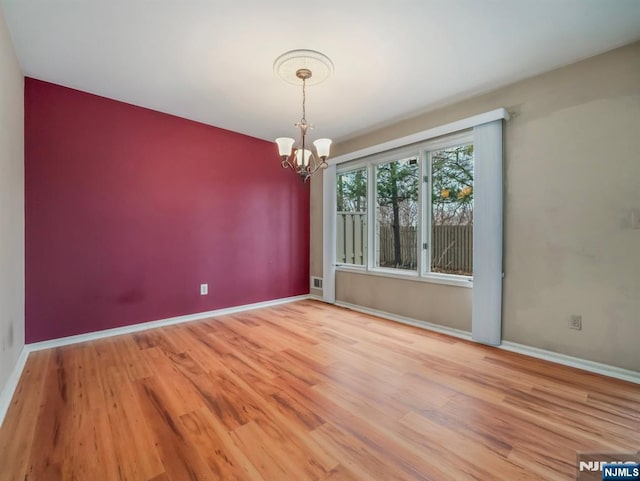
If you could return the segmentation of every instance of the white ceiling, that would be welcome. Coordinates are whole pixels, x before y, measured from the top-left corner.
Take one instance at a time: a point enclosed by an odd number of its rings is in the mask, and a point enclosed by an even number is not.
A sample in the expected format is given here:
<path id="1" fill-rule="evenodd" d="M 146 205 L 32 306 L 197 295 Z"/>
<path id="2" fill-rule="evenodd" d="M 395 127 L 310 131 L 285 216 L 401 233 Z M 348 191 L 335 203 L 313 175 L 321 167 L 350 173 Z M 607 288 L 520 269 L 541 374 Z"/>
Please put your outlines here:
<path id="1" fill-rule="evenodd" d="M 382 125 L 573 62 L 640 39 L 640 0 L 319 0 L 311 1 L 257 0 L 0 0 L 25 75 L 266 139 L 295 134 L 293 125 L 300 117 L 301 89 L 277 78 L 271 64 L 283 52 L 297 48 L 317 49 L 332 58 L 336 72 L 326 83 L 308 88 L 307 119 L 315 125 L 315 135 L 343 140 L 370 127 Z"/>

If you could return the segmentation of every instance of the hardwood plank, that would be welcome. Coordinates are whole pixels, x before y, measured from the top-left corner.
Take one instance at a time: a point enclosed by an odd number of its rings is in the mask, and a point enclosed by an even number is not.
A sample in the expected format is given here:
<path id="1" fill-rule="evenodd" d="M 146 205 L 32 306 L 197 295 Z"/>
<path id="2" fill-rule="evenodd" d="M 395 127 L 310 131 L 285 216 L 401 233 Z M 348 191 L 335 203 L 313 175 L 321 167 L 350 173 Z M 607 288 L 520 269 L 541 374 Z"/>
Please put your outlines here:
<path id="1" fill-rule="evenodd" d="M 359 481 L 363 478 L 358 477 L 346 467 L 342 465 L 338 465 L 337 467 L 333 469 L 328 473 L 327 477 L 323 478 L 323 481 Z"/>
<path id="2" fill-rule="evenodd" d="M 416 480 L 453 480 L 457 479 L 447 475 L 437 467 L 438 462 L 432 465 L 427 462 L 419 469 L 402 458 L 389 459 L 385 454 L 385 444 L 380 444 L 377 440 L 364 435 L 359 437 L 347 432 L 336 425 L 326 424 L 311 432 L 311 436 L 320 444 L 326 447 L 331 455 L 336 457 L 340 462 L 354 472 L 357 479 L 377 481 L 381 479 L 393 481 Z M 400 447 L 393 452 L 400 454 Z"/>
<path id="3" fill-rule="evenodd" d="M 324 478 L 338 463 L 323 452 L 312 453 L 307 443 L 300 439 L 286 426 L 266 418 L 260 418 L 236 429 L 233 433 L 235 440 L 265 479 L 292 479 L 315 480 Z"/>
<path id="4" fill-rule="evenodd" d="M 30 448 L 29 465 L 27 469 L 27 479 L 44 479 L 52 481 L 60 481 L 65 479 L 70 456 L 69 448 L 73 438 L 73 419 L 71 386 L 68 382 L 70 366 L 65 365 L 66 353 L 70 349 L 58 348 L 53 350 L 46 368 L 44 388 L 41 407 L 37 418 L 34 436 Z"/>
<path id="5" fill-rule="evenodd" d="M 189 442 L 186 430 L 180 421 L 179 415 L 172 413 L 166 401 L 170 395 L 154 377 L 136 381 L 135 386 L 137 397 L 144 415 L 145 420 L 153 434 L 154 438 L 164 466 L 169 479 L 197 481 L 205 481 L 213 479 L 213 475 L 208 465 Z M 129 459 L 129 463 L 134 462 L 134 459 Z"/>
<path id="6" fill-rule="evenodd" d="M 467 436 L 447 427 L 433 422 L 426 417 L 410 411 L 400 422 L 415 434 L 411 439 L 415 445 L 423 447 L 445 463 L 456 466 L 458 472 L 455 479 L 492 479 L 498 473 L 502 479 L 512 479 L 538 481 L 538 475 L 532 472 L 525 466 L 520 466 L 489 449 L 482 444 L 472 441 Z"/>
<path id="7" fill-rule="evenodd" d="M 8 481 L 15 481 L 24 479 L 28 464 L 31 447 L 35 433 L 36 424 L 43 394 L 46 376 L 51 351 L 30 353 L 25 365 L 23 373 L 8 409 L 5 420 L 0 429 L 0 479 Z"/>
<path id="8" fill-rule="evenodd" d="M 117 387 L 117 396 L 114 403 L 107 407 L 108 424 L 111 430 L 110 437 L 114 440 L 127 440 L 127 443 L 115 442 L 114 447 L 116 459 L 124 478 L 133 480 L 140 479 L 150 479 L 164 472 L 165 470 L 161 457 L 155 446 L 152 432 L 148 425 L 133 387 L 130 382 Z"/>
<path id="9" fill-rule="evenodd" d="M 315 301 L 305 301 L 135 333 L 31 354 L 0 432 L 0 480 L 40 480 L 173 481 L 216 480 L 234 481 L 315 480 L 321 481 L 442 480 L 462 481 L 500 479 L 573 481 L 576 474 L 576 454 L 580 451 L 632 451 L 640 449 L 640 386 L 403 325 Z"/>
<path id="10" fill-rule="evenodd" d="M 215 479 L 234 481 L 238 480 L 259 481 L 266 481 L 251 463 L 243 451 L 237 444 L 226 427 L 217 416 L 207 409 L 200 409 L 179 417 L 185 429 L 185 433 L 190 443 L 207 463 Z"/>

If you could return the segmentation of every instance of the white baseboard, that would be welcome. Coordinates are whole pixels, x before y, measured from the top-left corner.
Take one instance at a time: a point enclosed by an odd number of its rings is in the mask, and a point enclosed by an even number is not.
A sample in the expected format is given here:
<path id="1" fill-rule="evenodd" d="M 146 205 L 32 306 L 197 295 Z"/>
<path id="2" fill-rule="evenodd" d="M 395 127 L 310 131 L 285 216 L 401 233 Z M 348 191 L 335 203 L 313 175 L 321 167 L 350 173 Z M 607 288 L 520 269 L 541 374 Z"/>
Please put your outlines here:
<path id="1" fill-rule="evenodd" d="M 180 316 L 147 322 L 71 336 L 50 340 L 28 344 L 25 347 L 29 352 L 58 347 L 95 340 L 167 326 L 198 320 L 237 313 L 250 310 L 280 305 L 297 301 L 308 299 L 309 295 L 304 295 L 296 296 L 232 307 Z"/>
<path id="2" fill-rule="evenodd" d="M 640 384 L 640 372 L 625 369 L 605 364 L 574 357 L 507 341 L 502 341 L 501 345 L 491 347 L 502 349 L 568 366 L 622 380 L 634 383 Z M 379 317 L 418 327 L 459 338 L 472 341 L 471 333 L 453 328 L 442 326 L 389 313 L 344 302 L 337 301 L 336 305 Z"/>
<path id="3" fill-rule="evenodd" d="M 502 341 L 502 344 L 496 347 L 509 351 L 537 358 L 572 367 L 618 379 L 634 383 L 640 384 L 640 372 L 574 357 L 542 349 L 507 341 Z"/>
<path id="4" fill-rule="evenodd" d="M 340 301 L 336 301 L 335 305 L 386 319 L 421 328 L 467 340 L 471 340 L 471 333 L 469 332 L 449 327 L 418 320 L 370 308 L 364 307 L 349 303 Z"/>
<path id="5" fill-rule="evenodd" d="M 27 360 L 29 352 L 25 345 L 21 351 L 15 365 L 6 382 L 4 387 L 0 393 L 0 427 L 1 427 L 8 409 L 11 403 L 14 394 L 16 390 Z"/>

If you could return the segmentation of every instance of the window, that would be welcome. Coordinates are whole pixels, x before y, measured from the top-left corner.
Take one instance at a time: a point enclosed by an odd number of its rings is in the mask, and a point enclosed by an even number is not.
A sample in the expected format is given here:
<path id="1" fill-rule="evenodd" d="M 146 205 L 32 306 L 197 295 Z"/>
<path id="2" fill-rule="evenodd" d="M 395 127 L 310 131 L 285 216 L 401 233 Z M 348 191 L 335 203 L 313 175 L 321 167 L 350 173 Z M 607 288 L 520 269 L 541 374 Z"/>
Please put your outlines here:
<path id="1" fill-rule="evenodd" d="M 337 221 L 336 229 L 337 243 L 336 259 L 338 266 L 375 274 L 409 276 L 429 281 L 467 285 L 473 272 L 474 157 L 473 133 L 466 132 L 380 154 L 337 169 L 336 185 Z"/>
<path id="2" fill-rule="evenodd" d="M 338 263 L 362 266 L 366 264 L 367 254 L 367 171 L 365 167 L 347 172 L 338 174 L 336 180 L 337 194 L 336 257 Z"/>
<path id="3" fill-rule="evenodd" d="M 431 172 L 431 203 L 430 216 L 430 272 L 472 276 L 473 246 L 473 144 L 465 144 L 430 152 L 428 156 Z"/>
<path id="4" fill-rule="evenodd" d="M 417 270 L 417 246 L 418 206 L 419 199 L 418 192 L 418 161 L 417 157 L 393 161 L 376 165 L 376 267 L 410 270 Z"/>

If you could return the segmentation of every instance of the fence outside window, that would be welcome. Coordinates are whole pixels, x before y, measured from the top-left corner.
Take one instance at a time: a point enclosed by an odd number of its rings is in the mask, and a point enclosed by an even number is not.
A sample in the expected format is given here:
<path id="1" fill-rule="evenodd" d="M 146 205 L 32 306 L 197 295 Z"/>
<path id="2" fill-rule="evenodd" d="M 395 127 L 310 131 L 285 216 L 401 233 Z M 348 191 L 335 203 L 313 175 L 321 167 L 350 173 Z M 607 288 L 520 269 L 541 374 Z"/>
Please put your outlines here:
<path id="1" fill-rule="evenodd" d="M 473 224 L 457 225 L 444 225 L 434 224 L 432 228 L 429 242 L 431 251 L 431 271 L 451 274 L 466 275 L 472 275 L 473 257 Z M 337 212 L 337 243 L 336 258 L 338 263 L 358 265 L 365 265 L 367 254 L 367 217 L 366 212 Z M 416 227 L 400 227 L 400 236 L 401 256 L 404 268 L 415 269 L 417 265 L 417 236 Z M 378 235 L 379 267 L 395 267 L 393 229 L 391 225 L 384 225 L 379 228 Z"/>
<path id="2" fill-rule="evenodd" d="M 367 243 L 367 216 L 366 212 L 337 212 L 337 230 L 336 230 L 337 244 L 336 258 L 338 263 L 352 264 L 357 265 L 365 265 L 366 261 Z"/>

